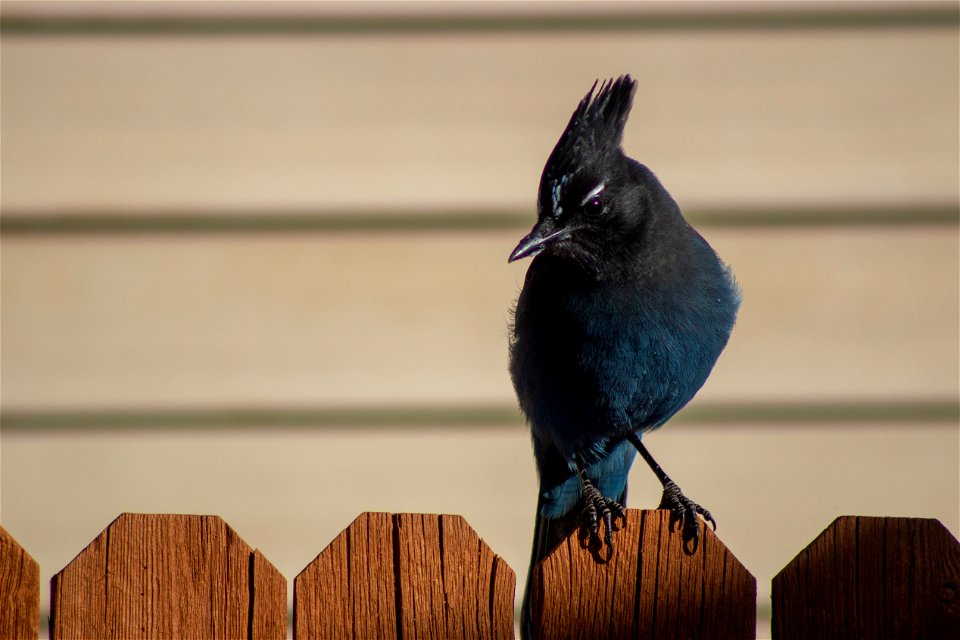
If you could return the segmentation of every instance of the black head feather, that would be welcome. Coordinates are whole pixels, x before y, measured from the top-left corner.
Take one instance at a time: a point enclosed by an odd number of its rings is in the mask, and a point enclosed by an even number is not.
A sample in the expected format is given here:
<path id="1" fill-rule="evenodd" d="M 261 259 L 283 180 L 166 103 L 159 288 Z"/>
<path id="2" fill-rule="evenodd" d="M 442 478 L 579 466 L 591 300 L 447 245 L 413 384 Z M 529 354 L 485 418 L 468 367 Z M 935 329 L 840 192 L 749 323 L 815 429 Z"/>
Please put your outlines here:
<path id="1" fill-rule="evenodd" d="M 632 105 L 636 82 L 627 74 L 616 79 L 604 81 L 596 93 L 596 82 L 581 101 L 548 159 L 541 177 L 541 203 L 546 205 L 563 184 L 580 171 L 590 171 L 604 165 L 614 157 L 622 155 L 621 146 L 624 128 Z"/>
<path id="2" fill-rule="evenodd" d="M 613 80 L 607 80 L 602 83 L 595 97 L 596 81 L 584 98 L 580 102 L 555 149 L 553 154 L 566 155 L 576 155 L 585 151 L 599 152 L 619 149 L 624 129 L 632 104 L 636 83 L 628 74 Z"/>
<path id="3" fill-rule="evenodd" d="M 596 82 L 579 104 L 544 167 L 538 194 L 538 222 L 511 254 L 510 261 L 536 255 L 549 247 L 554 255 L 573 259 L 587 271 L 598 274 L 609 264 L 615 266 L 617 262 L 608 260 L 611 251 L 634 252 L 635 246 L 642 239 L 644 202 L 654 191 L 670 198 L 649 171 L 638 163 L 626 157 L 621 148 L 624 129 L 632 104 L 636 83 L 628 74 L 603 82 L 598 91 Z"/>

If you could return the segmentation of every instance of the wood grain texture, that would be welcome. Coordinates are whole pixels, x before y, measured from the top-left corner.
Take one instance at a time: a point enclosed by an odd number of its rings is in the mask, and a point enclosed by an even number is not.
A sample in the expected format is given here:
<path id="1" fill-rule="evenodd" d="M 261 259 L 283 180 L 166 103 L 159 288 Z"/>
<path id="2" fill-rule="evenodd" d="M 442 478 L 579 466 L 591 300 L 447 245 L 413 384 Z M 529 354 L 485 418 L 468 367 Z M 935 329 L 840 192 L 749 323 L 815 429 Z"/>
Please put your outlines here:
<path id="1" fill-rule="evenodd" d="M 286 638 L 286 580 L 260 553 L 253 550 L 219 517 L 191 515 L 154 515 L 125 513 L 118 517 L 66 567 L 51 582 L 51 639 L 121 638 Z"/>
<path id="2" fill-rule="evenodd" d="M 705 530 L 698 548 L 691 554 L 684 552 L 680 531 L 671 531 L 668 510 L 627 510 L 627 525 L 615 535 L 612 552 L 599 559 L 581 545 L 575 533 L 557 548 L 534 569 L 532 585 L 532 637 L 539 638 L 755 638 L 756 608 L 756 581 L 709 528 Z"/>
<path id="3" fill-rule="evenodd" d="M 513 601 L 515 586 L 515 574 L 476 534 L 461 516 L 449 515 L 363 513 L 343 532 L 294 580 L 294 636 L 299 640 L 311 638 L 513 638 Z"/>
<path id="4" fill-rule="evenodd" d="M 12 640 L 35 640 L 39 633 L 39 565 L 17 542 L 4 528 L 0 525 L 0 638 Z"/>
<path id="5" fill-rule="evenodd" d="M 960 544 L 940 522 L 933 519 L 851 516 L 838 518 L 772 579 L 773 637 L 782 640 L 796 638 L 960 638 Z"/>

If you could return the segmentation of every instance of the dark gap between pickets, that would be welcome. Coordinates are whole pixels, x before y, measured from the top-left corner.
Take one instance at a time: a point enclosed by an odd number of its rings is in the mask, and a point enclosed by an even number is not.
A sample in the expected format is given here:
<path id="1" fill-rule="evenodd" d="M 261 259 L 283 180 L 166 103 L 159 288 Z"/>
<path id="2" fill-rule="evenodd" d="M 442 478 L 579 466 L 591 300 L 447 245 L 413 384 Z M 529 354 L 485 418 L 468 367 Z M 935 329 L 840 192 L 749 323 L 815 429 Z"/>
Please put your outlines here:
<path id="1" fill-rule="evenodd" d="M 700 604 L 699 608 L 700 612 L 700 620 L 699 629 L 705 629 L 706 612 L 707 572 L 708 544 L 706 531 L 708 526 L 707 522 L 703 521 L 703 539 L 701 543 L 700 551 L 702 555 L 701 572 L 701 581 Z M 694 517 L 698 517 L 695 513 Z"/>
<path id="2" fill-rule="evenodd" d="M 658 529 L 657 551 L 653 591 L 654 594 L 659 594 L 660 563 L 662 546 L 664 536 Z M 651 637 L 657 637 L 657 609 L 658 597 L 653 598 L 651 629 Z M 670 533 L 668 524 L 668 536 Z"/>
<path id="3" fill-rule="evenodd" d="M 247 636 L 248 640 L 254 640 L 253 628 L 254 628 L 255 588 L 255 552 L 250 552 L 248 558 L 248 609 Z"/>
<path id="4" fill-rule="evenodd" d="M 646 517 L 641 514 L 636 568 L 637 572 L 634 600 L 634 613 L 631 637 L 637 637 L 639 632 L 640 609 L 642 586 L 644 577 L 643 572 L 643 544 L 646 525 Z"/>
<path id="5" fill-rule="evenodd" d="M 494 603 L 496 591 L 495 586 L 497 582 L 497 573 L 499 556 L 494 555 L 490 576 L 488 599 L 488 611 L 489 623 L 492 633 L 495 628 L 495 610 Z"/>
<path id="6" fill-rule="evenodd" d="M 917 593 L 918 586 L 916 582 L 917 573 L 916 569 L 917 559 L 917 533 L 918 531 L 917 520 L 907 522 L 907 527 L 910 536 L 909 543 L 906 547 L 909 551 L 908 576 L 908 583 L 906 593 L 912 594 Z M 912 605 L 904 611 L 909 617 L 909 628 L 916 628 L 917 621 L 915 620 L 914 615 L 916 608 Z"/>
<path id="7" fill-rule="evenodd" d="M 444 539 L 444 515 L 437 515 L 438 529 L 438 542 L 439 560 L 441 576 L 441 586 L 443 594 L 444 614 L 444 626 L 446 629 L 449 622 L 447 614 L 449 607 L 447 596 L 448 588 L 446 575 Z M 463 617 L 461 617 L 461 625 L 464 625 Z"/>
<path id="8" fill-rule="evenodd" d="M 854 628 L 862 628 L 862 612 L 861 608 L 862 596 L 860 577 L 860 561 L 861 559 L 860 532 L 861 517 L 854 517 L 854 592 L 856 596 L 854 604 Z"/>
<path id="9" fill-rule="evenodd" d="M 398 514 L 391 514 L 394 569 L 394 593 L 396 636 L 397 640 L 403 640 L 402 610 L 401 571 L 400 536 L 400 522 Z"/>
<path id="10" fill-rule="evenodd" d="M 208 579 L 209 609 L 212 613 L 217 611 L 217 603 L 215 599 L 215 595 L 214 563 L 209 560 L 205 551 L 209 548 L 209 543 L 206 536 L 208 520 L 206 516 L 200 518 L 199 534 L 201 543 L 199 549 L 204 550 L 203 554 L 203 558 L 207 565 L 208 571 Z M 216 635 L 216 622 L 212 615 L 210 622 L 211 625 L 210 634 L 212 638 Z M 230 538 L 230 534 L 228 531 L 226 541 L 226 547 L 229 548 Z"/>
<path id="11" fill-rule="evenodd" d="M 107 630 L 107 623 L 109 607 L 110 583 L 111 580 L 110 575 L 111 538 L 112 522 L 106 529 L 105 569 L 104 591 L 104 608 L 103 629 Z"/>
<path id="12" fill-rule="evenodd" d="M 354 597 L 353 588 L 354 582 L 352 573 L 353 571 L 352 562 L 353 552 L 352 527 L 346 528 L 346 551 L 347 565 L 346 569 L 347 585 L 347 592 L 350 596 L 349 606 L 352 628 L 354 636 L 357 634 L 357 613 L 355 609 L 356 598 Z"/>
<path id="13" fill-rule="evenodd" d="M 881 528 L 882 551 L 881 552 L 881 564 L 880 585 L 882 585 L 880 591 L 882 600 L 880 610 L 882 613 L 881 615 L 885 618 L 890 605 L 888 589 L 886 588 L 887 580 L 887 560 L 889 551 L 887 544 L 887 525 L 885 520 Z M 882 618 L 883 626 L 879 628 L 886 628 L 886 620 Z"/>

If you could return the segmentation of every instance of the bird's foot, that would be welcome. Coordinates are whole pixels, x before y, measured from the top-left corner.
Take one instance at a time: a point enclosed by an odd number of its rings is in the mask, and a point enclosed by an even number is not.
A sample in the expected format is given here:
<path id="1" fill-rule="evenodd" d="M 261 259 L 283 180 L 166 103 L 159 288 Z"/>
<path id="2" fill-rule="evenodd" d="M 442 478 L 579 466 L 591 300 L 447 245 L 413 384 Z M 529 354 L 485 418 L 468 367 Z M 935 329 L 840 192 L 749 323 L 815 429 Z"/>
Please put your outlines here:
<path id="1" fill-rule="evenodd" d="M 663 493 L 659 508 L 671 510 L 671 530 L 675 522 L 682 525 L 684 548 L 691 553 L 695 552 L 699 544 L 700 526 L 698 514 L 716 530 L 716 523 L 710 512 L 685 496 L 677 484 L 670 479 L 665 483 Z M 693 544 L 691 548 L 687 549 L 687 543 Z"/>
<path id="2" fill-rule="evenodd" d="M 600 523 L 604 524 L 604 533 L 602 541 L 612 548 L 612 538 L 613 532 L 619 530 L 618 520 L 626 525 L 626 518 L 624 507 L 617 501 L 603 496 L 600 492 L 586 477 L 582 475 L 582 498 L 584 506 L 581 512 L 581 524 L 579 536 L 581 543 L 587 546 L 598 548 L 602 545 L 600 535 Z"/>

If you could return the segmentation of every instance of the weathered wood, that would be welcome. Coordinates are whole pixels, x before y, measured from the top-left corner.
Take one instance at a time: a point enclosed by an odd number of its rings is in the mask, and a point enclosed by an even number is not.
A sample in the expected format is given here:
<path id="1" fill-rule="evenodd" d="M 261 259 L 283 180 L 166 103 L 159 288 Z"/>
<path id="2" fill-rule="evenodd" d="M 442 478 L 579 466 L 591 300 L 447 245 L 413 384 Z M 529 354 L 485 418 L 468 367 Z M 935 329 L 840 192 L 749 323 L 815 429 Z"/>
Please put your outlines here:
<path id="1" fill-rule="evenodd" d="M 0 525 L 0 638 L 12 640 L 35 640 L 39 633 L 39 565 L 17 542 L 4 528 Z"/>
<path id="2" fill-rule="evenodd" d="M 936 519 L 844 516 L 838 518 L 803 550 L 772 581 L 773 616 L 772 625 L 773 637 L 782 640 L 817 637 L 826 639 L 867 638 L 960 638 L 960 542 Z"/>
<path id="3" fill-rule="evenodd" d="M 286 638 L 286 580 L 260 553 L 251 548 L 218 516 L 123 514 L 118 517 L 69 564 L 52 579 L 50 634 L 54 640 L 72 638 L 226 638 L 233 639 Z"/>
<path id="4" fill-rule="evenodd" d="M 670 529 L 670 513 L 665 510 L 631 510 L 624 528 L 615 535 L 612 552 L 605 548 L 598 557 L 580 544 L 576 533 L 572 534 L 534 569 L 531 587 L 532 636 L 536 638 L 754 638 L 756 622 L 756 580 L 738 561 L 708 527 L 704 528 L 698 548 L 691 555 L 684 550 L 681 532 Z"/>
<path id="5" fill-rule="evenodd" d="M 512 638 L 515 576 L 511 568 L 481 540 L 462 517 L 454 515 L 364 513 L 334 539 L 294 580 L 294 637 L 298 640 L 310 638 Z"/>

